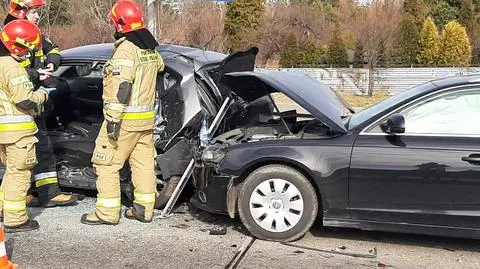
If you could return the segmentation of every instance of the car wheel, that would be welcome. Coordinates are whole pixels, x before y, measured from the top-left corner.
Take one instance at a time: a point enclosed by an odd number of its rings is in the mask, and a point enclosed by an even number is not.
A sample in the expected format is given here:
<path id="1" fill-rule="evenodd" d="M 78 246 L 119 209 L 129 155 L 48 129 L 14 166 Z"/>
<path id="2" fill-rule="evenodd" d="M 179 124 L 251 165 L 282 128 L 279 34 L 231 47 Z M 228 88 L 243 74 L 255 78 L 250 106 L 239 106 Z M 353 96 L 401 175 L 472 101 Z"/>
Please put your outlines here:
<path id="1" fill-rule="evenodd" d="M 281 165 L 269 165 L 257 169 L 246 178 L 240 191 L 238 199 L 238 208 L 240 217 L 244 225 L 252 235 L 260 239 L 276 241 L 292 241 L 300 238 L 309 230 L 316 218 L 318 207 L 318 202 L 315 190 L 306 177 L 298 171 L 292 168 Z"/>

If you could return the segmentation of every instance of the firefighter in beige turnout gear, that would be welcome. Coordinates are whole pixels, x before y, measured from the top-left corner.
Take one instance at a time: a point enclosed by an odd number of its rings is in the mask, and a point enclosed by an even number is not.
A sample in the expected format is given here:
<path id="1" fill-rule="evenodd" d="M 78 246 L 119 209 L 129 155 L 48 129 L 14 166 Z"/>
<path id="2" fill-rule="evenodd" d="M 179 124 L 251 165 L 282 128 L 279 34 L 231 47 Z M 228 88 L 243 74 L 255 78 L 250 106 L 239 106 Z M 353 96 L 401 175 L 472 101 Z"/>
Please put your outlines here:
<path id="1" fill-rule="evenodd" d="M 132 173 L 132 180 L 134 187 L 134 195 L 133 208 L 126 211 L 125 217 L 149 223 L 152 219 L 156 194 L 156 177 L 154 171 L 154 163 L 155 151 L 153 143 L 154 110 L 157 73 L 163 70 L 164 64 L 160 54 L 153 49 L 158 44 L 150 33 L 144 27 L 143 16 L 139 7 L 133 1 L 121 0 L 116 3 L 109 16 L 115 24 L 117 31 L 116 35 L 118 39 L 114 46 L 113 58 L 105 65 L 103 101 L 104 99 L 104 121 L 96 141 L 96 146 L 92 158 L 95 170 L 98 176 L 97 185 L 98 193 L 95 212 L 90 214 L 83 214 L 81 223 L 94 225 L 101 224 L 115 224 L 119 222 L 121 207 L 120 196 L 121 198 L 119 171 L 128 159 Z"/>
<path id="2" fill-rule="evenodd" d="M 33 117 L 39 113 L 41 107 L 48 97 L 48 92 L 43 89 L 33 91 L 34 87 L 28 76 L 26 70 L 18 64 L 35 48 L 41 48 L 41 38 L 40 29 L 34 24 L 25 20 L 17 20 L 6 25 L 0 35 L 0 156 L 2 161 L 6 166 L 6 171 L 0 189 L 0 205 L 3 209 L 5 232 L 16 232 L 37 229 L 40 225 L 34 220 L 30 220 L 27 213 L 25 196 L 30 185 L 31 170 L 37 163 L 35 145 L 38 141 L 34 134 L 38 131 Z"/>

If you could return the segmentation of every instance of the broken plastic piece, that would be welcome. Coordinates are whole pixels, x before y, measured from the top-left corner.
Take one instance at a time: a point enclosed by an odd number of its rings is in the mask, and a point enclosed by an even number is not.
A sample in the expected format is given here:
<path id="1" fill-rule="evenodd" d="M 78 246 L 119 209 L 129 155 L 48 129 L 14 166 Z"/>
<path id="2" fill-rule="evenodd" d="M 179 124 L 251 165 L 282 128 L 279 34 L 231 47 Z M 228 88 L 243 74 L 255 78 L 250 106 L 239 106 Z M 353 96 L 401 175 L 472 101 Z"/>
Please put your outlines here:
<path id="1" fill-rule="evenodd" d="M 214 227 L 211 229 L 210 230 L 209 234 L 212 235 L 225 235 L 227 232 L 226 226 L 221 226 L 223 227 Z"/>

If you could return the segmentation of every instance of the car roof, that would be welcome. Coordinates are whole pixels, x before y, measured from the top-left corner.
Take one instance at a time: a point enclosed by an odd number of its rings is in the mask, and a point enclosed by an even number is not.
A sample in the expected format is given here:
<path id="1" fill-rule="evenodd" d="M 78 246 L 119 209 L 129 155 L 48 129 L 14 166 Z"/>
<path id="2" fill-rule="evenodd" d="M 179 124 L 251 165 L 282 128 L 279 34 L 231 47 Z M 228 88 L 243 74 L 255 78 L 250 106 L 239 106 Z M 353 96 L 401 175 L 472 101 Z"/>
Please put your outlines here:
<path id="1" fill-rule="evenodd" d="M 473 75 L 454 76 L 440 79 L 432 80 L 431 82 L 437 86 L 439 88 L 452 87 L 461 85 L 472 84 L 476 84 L 480 83 L 480 74 L 471 74 Z"/>
<path id="2" fill-rule="evenodd" d="M 221 62 L 227 56 L 226 54 L 189 47 L 176 45 L 162 44 L 157 46 L 156 50 L 159 51 L 164 58 L 171 58 L 179 56 L 179 55 L 192 60 L 195 64 L 195 69 L 197 70 L 204 66 Z M 100 43 L 102 44 L 97 44 L 81 46 L 65 50 L 62 51 L 62 61 L 68 61 L 93 60 L 106 61 L 111 57 L 113 49 L 113 43 Z"/>

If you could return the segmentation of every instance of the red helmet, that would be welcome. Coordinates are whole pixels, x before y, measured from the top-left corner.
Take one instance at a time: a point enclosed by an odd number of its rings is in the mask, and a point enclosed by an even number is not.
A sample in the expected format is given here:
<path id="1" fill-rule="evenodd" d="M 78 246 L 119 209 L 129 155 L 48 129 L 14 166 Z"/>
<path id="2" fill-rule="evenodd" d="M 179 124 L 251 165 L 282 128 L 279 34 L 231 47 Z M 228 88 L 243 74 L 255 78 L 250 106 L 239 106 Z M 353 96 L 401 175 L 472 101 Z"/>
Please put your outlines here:
<path id="1" fill-rule="evenodd" d="M 41 49 L 41 32 L 38 26 L 33 23 L 26 20 L 20 19 L 22 20 L 15 20 L 5 25 L 3 29 L 0 34 L 1 38 L 0 39 L 5 46 L 11 54 L 18 56 L 23 56 L 29 51 L 36 49 Z"/>
<path id="2" fill-rule="evenodd" d="M 36 8 L 41 7 L 46 5 L 46 0 L 11 0 L 9 6 L 9 14 L 15 17 L 20 19 L 24 19 L 29 8 Z"/>
<path id="3" fill-rule="evenodd" d="M 108 18 L 112 21 L 115 26 L 116 30 L 121 33 L 125 33 L 145 28 L 143 13 L 141 9 L 134 1 L 130 0 L 119 0 L 113 7 L 111 11 L 108 15 Z"/>

